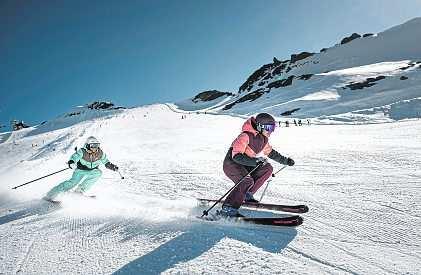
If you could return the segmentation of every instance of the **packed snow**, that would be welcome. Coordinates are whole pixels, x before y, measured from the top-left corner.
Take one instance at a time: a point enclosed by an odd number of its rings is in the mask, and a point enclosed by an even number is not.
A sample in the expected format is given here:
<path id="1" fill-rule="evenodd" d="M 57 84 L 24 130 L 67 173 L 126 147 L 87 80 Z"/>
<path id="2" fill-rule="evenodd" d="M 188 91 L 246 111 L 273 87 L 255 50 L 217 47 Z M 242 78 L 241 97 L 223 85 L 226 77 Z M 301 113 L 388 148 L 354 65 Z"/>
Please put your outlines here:
<path id="1" fill-rule="evenodd" d="M 311 210 L 304 215 L 304 223 L 295 229 L 222 222 L 202 221 L 196 218 L 205 208 L 198 206 L 195 197 L 218 198 L 233 185 L 222 172 L 222 161 L 232 140 L 239 134 L 244 118 L 221 115 L 174 112 L 174 105 L 152 105 L 116 112 L 78 122 L 72 117 L 15 132 L 0 142 L 0 274 L 7 274 L 247 274 L 421 274 L 421 199 L 420 187 L 421 121 L 416 119 L 390 123 L 363 125 L 315 125 L 277 129 L 271 137 L 272 146 L 285 155 L 294 158 L 296 165 L 285 169 L 271 181 L 263 201 L 284 204 L 307 204 Z M 12 190 L 15 186 L 67 167 L 66 162 L 76 146 L 81 147 L 89 135 L 96 136 L 111 161 L 119 166 L 124 179 L 116 173 L 104 168 L 102 177 L 89 193 L 97 195 L 97 199 L 83 198 L 70 194 L 61 196 L 62 204 L 58 206 L 40 199 L 52 187 L 71 176 L 69 170 Z M 260 211 L 259 215 L 281 215 L 281 213 Z M 242 209 L 243 213 L 254 215 L 256 211 Z M 283 166 L 273 163 L 275 170 Z"/>

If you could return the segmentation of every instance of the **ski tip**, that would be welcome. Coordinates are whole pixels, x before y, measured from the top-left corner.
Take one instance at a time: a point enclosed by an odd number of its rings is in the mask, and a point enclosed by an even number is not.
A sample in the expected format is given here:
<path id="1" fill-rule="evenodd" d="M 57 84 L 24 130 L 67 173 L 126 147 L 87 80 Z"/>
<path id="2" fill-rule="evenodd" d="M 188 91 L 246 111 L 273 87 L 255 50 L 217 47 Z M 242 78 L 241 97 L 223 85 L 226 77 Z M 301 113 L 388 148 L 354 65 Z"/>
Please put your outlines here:
<path id="1" fill-rule="evenodd" d="M 210 214 L 212 215 L 196 216 L 196 218 L 207 221 L 216 221 L 220 219 L 215 215 L 214 215 Z"/>
<path id="2" fill-rule="evenodd" d="M 300 213 L 307 213 L 309 211 L 309 207 L 307 205 L 303 205 L 301 206 L 302 212 Z"/>
<path id="3" fill-rule="evenodd" d="M 280 220 L 274 220 L 272 225 L 279 226 L 285 226 L 296 227 L 302 224 L 303 224 L 304 219 L 300 216 L 293 216 L 285 218 L 284 218 Z"/>
<path id="4" fill-rule="evenodd" d="M 43 197 L 45 198 L 42 198 L 44 201 L 55 204 L 61 204 L 61 201 L 54 200 L 50 199 Z"/>

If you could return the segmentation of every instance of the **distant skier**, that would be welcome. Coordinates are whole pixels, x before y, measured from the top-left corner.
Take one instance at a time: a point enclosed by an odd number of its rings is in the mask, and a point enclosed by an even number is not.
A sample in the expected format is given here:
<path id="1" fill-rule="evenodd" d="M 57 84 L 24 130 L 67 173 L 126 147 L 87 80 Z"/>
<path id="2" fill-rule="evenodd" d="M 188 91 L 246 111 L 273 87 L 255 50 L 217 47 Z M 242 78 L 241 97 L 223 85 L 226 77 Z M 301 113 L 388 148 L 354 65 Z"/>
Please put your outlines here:
<path id="1" fill-rule="evenodd" d="M 283 156 L 271 147 L 268 142 L 269 136 L 275 129 L 275 119 L 269 114 L 265 113 L 261 113 L 254 117 L 249 118 L 244 124 L 242 128 L 242 132 L 233 142 L 226 155 L 223 165 L 224 173 L 236 184 L 244 177 L 243 181 L 235 188 L 231 192 L 226 199 L 219 214 L 226 217 L 241 216 L 238 211 L 243 202 L 258 202 L 253 196 L 257 191 L 272 174 L 273 168 L 266 158 L 260 155 L 266 156 L 282 164 L 292 166 L 294 165 L 294 160 L 290 158 Z M 247 176 L 246 175 L 255 168 L 257 169 Z"/>
<path id="2" fill-rule="evenodd" d="M 68 191 L 77 186 L 75 191 L 82 194 L 92 187 L 100 177 L 102 175 L 102 171 L 98 169 L 100 164 L 105 164 L 105 167 L 116 172 L 119 168 L 110 162 L 107 158 L 105 153 L 101 150 L 99 141 L 91 135 L 87 140 L 83 148 L 80 149 L 75 152 L 67 163 L 72 170 L 76 164 L 76 168 L 73 173 L 72 178 L 57 185 L 48 192 L 44 198 L 45 200 L 52 201 L 61 193 Z"/>

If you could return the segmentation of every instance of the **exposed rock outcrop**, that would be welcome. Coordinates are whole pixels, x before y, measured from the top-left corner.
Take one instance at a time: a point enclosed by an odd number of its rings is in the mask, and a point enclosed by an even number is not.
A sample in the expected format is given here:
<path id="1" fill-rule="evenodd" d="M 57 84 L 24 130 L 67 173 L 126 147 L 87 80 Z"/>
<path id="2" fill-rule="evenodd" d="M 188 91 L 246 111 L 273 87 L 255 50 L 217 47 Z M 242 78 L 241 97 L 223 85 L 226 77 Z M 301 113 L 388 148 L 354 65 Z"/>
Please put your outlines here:
<path id="1" fill-rule="evenodd" d="M 87 105 L 88 108 L 94 110 L 111 110 L 124 109 L 124 107 L 114 107 L 115 105 L 111 102 L 102 102 L 96 101 L 92 103 Z"/>
<path id="2" fill-rule="evenodd" d="M 250 91 L 253 86 L 254 82 L 255 83 L 262 78 L 268 73 L 270 74 L 271 69 L 275 67 L 275 64 L 273 63 L 269 63 L 271 64 L 266 64 L 264 65 L 253 73 L 253 74 L 249 76 L 247 80 L 241 85 L 239 89 L 239 93 L 243 92 L 244 91 Z"/>
<path id="3" fill-rule="evenodd" d="M 22 129 L 31 127 L 27 124 L 23 122 L 25 121 L 19 120 L 15 120 L 11 121 L 11 127 L 13 131 L 21 130 Z"/>
<path id="4" fill-rule="evenodd" d="M 296 108 L 288 111 L 284 111 L 286 112 L 281 113 L 281 116 L 288 116 L 297 111 L 301 109 L 300 108 Z"/>
<path id="5" fill-rule="evenodd" d="M 205 91 L 198 94 L 191 100 L 196 103 L 200 101 L 205 101 L 203 102 L 210 101 L 211 101 L 223 96 L 231 96 L 234 94 L 227 92 L 223 92 L 215 90 L 208 90 L 210 91 Z"/>
<path id="6" fill-rule="evenodd" d="M 302 52 L 298 54 L 292 54 L 291 56 L 291 60 L 290 62 L 291 64 L 303 59 L 304 59 L 313 55 L 314 55 L 314 53 L 306 52 Z"/>
<path id="7" fill-rule="evenodd" d="M 314 74 L 303 74 L 305 75 L 301 75 L 300 77 L 297 77 L 302 80 L 306 80 L 310 79 L 313 75 Z"/>
<path id="8" fill-rule="evenodd" d="M 255 100 L 264 94 L 266 92 L 262 89 L 257 89 L 257 90 L 250 93 L 242 97 L 234 102 L 224 106 L 223 110 L 228 110 L 232 108 L 235 104 L 247 101 L 249 101 L 251 102 Z"/>
<path id="9" fill-rule="evenodd" d="M 348 43 L 353 40 L 361 37 L 362 36 L 357 33 L 353 33 L 351 36 L 343 38 L 340 43 L 340 44 L 344 44 Z"/>
<path id="10" fill-rule="evenodd" d="M 267 85 L 267 88 L 272 89 L 272 88 L 276 88 L 285 87 L 291 85 L 294 78 L 293 74 L 292 76 L 290 76 L 286 79 L 279 80 L 272 82 Z"/>
<path id="11" fill-rule="evenodd" d="M 347 86 L 343 88 L 349 88 L 352 90 L 362 89 L 365 88 L 370 87 L 376 84 L 375 82 L 379 81 L 380 80 L 385 79 L 385 76 L 379 76 L 375 78 L 367 78 L 365 81 L 361 82 L 353 83 L 346 85 Z"/>

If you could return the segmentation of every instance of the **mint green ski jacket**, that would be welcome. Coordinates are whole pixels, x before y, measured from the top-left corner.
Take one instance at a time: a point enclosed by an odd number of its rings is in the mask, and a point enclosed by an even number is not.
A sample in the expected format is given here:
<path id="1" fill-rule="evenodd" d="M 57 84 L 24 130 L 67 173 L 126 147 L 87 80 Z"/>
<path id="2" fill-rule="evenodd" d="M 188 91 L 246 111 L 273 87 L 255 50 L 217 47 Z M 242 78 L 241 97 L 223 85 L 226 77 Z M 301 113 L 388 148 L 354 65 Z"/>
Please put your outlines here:
<path id="1" fill-rule="evenodd" d="M 100 148 L 95 152 L 90 151 L 84 147 L 75 152 L 71 157 L 70 160 L 73 160 L 76 164 L 77 162 L 77 168 L 83 170 L 90 170 L 98 168 L 99 165 L 104 164 L 104 165 L 109 162 L 106 155 Z"/>

